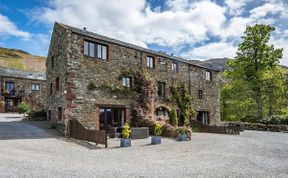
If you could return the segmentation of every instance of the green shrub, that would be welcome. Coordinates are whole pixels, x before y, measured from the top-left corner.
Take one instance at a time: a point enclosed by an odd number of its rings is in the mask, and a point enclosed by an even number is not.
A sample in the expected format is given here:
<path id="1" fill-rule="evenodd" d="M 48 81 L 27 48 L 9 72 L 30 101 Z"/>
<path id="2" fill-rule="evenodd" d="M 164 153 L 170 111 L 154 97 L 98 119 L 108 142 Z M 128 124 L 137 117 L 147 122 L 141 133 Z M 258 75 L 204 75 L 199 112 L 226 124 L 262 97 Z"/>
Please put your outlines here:
<path id="1" fill-rule="evenodd" d="M 32 110 L 31 106 L 25 103 L 26 102 L 22 102 L 18 104 L 17 107 L 18 112 L 22 114 L 22 113 L 25 114 L 29 114 Z"/>
<path id="2" fill-rule="evenodd" d="M 128 123 L 125 123 L 125 124 L 122 131 L 122 137 L 126 139 L 130 137 L 130 135 L 131 131 Z"/>
<path id="3" fill-rule="evenodd" d="M 46 113 L 45 110 L 38 111 L 32 110 L 29 114 L 29 116 L 34 117 L 41 117 L 45 118 L 46 117 Z"/>
<path id="4" fill-rule="evenodd" d="M 174 107 L 171 109 L 170 120 L 171 125 L 175 126 L 179 124 L 178 123 L 177 111 L 175 107 Z"/>
<path id="5" fill-rule="evenodd" d="M 187 134 L 188 131 L 186 127 L 181 127 L 179 131 L 179 134 L 182 135 Z"/>
<path id="6" fill-rule="evenodd" d="M 57 122 L 55 121 L 51 121 L 50 124 L 50 128 L 53 129 L 57 129 Z"/>
<path id="7" fill-rule="evenodd" d="M 154 134 L 157 136 L 161 136 L 162 132 L 162 127 L 163 127 L 160 123 L 156 123 L 154 126 Z"/>

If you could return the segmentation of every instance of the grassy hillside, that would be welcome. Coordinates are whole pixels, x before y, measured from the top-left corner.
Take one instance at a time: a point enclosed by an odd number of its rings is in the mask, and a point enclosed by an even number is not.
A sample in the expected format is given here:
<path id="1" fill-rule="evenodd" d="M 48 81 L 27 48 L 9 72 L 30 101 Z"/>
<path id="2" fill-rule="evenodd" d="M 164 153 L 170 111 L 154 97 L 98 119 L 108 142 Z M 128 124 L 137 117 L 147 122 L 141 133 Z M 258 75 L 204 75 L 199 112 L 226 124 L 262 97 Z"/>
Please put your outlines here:
<path id="1" fill-rule="evenodd" d="M 34 56 L 25 51 L 14 49 L 9 49 L 0 47 L 0 66 L 12 68 L 27 70 L 36 71 L 45 71 L 46 69 L 45 63 L 46 61 L 46 57 L 38 56 Z"/>

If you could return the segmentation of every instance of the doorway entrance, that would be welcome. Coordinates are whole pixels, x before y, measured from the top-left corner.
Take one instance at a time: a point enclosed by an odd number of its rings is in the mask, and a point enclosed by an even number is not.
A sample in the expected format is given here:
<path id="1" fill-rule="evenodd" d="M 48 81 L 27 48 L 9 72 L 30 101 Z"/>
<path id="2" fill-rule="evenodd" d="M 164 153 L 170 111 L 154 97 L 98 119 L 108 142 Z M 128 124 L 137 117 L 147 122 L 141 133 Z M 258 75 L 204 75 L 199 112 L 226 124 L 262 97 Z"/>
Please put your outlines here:
<path id="1" fill-rule="evenodd" d="M 198 111 L 197 114 L 197 121 L 199 121 L 203 123 L 204 124 L 209 125 L 210 124 L 209 113 L 210 112 L 202 111 Z"/>
<path id="2" fill-rule="evenodd" d="M 109 132 L 109 128 L 112 127 L 122 128 L 125 122 L 125 109 L 123 108 L 111 108 L 101 107 L 100 110 L 99 114 L 100 130 L 104 130 L 108 133 Z"/>

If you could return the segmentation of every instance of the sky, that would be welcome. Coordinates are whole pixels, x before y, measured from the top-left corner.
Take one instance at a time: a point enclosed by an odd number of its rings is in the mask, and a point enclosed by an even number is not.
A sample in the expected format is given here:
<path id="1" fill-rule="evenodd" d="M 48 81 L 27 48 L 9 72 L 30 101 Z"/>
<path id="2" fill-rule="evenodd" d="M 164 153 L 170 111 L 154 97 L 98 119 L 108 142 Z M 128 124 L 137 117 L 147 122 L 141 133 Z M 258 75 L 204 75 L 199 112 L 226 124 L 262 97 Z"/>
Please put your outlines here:
<path id="1" fill-rule="evenodd" d="M 242 41 L 241 37 L 247 25 L 262 24 L 268 24 L 274 26 L 276 29 L 271 35 L 270 43 L 275 45 L 276 48 L 283 48 L 284 52 L 283 59 L 280 60 L 280 64 L 288 66 L 288 0 L 0 0 L 0 47 L 21 49 L 29 52 L 35 55 L 47 56 L 53 25 L 55 21 L 81 28 L 85 27 L 90 31 L 137 45 L 159 51 L 164 51 L 169 54 L 173 54 L 189 60 L 206 60 L 212 58 L 220 58 L 225 57 L 232 58 L 235 56 L 238 46 Z"/>

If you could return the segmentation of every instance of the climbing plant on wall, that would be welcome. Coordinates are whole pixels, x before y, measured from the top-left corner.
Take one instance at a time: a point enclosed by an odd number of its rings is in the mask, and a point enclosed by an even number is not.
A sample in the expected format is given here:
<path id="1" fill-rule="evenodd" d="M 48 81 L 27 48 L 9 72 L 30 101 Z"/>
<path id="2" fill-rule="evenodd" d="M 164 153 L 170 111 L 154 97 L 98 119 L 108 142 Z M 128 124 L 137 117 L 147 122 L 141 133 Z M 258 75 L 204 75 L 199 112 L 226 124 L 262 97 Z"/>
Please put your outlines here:
<path id="1" fill-rule="evenodd" d="M 195 113 L 194 109 L 192 107 L 192 97 L 189 92 L 188 88 L 186 84 L 181 82 L 182 83 L 176 83 L 171 86 L 170 89 L 172 96 L 172 102 L 174 102 L 178 107 L 180 111 L 179 121 L 179 125 L 183 125 L 188 126 L 190 125 L 190 117 L 192 117 Z"/>

